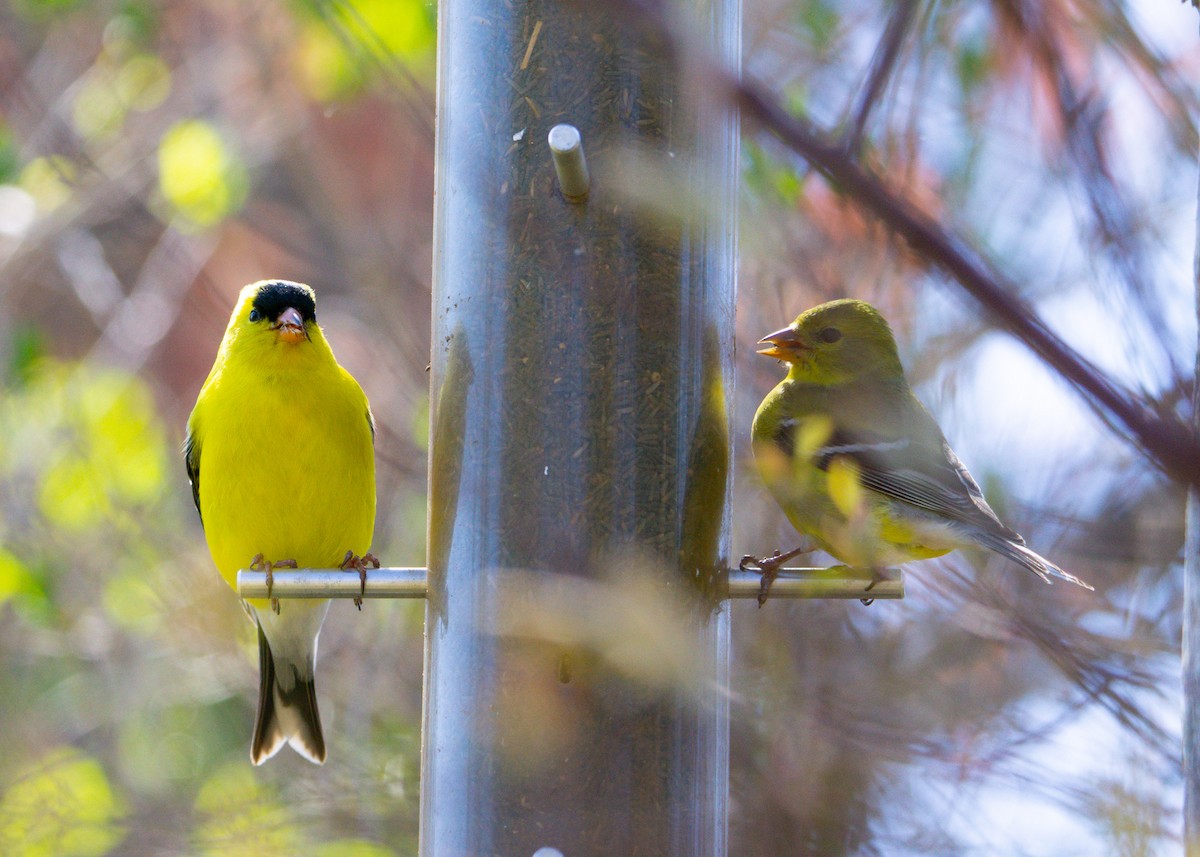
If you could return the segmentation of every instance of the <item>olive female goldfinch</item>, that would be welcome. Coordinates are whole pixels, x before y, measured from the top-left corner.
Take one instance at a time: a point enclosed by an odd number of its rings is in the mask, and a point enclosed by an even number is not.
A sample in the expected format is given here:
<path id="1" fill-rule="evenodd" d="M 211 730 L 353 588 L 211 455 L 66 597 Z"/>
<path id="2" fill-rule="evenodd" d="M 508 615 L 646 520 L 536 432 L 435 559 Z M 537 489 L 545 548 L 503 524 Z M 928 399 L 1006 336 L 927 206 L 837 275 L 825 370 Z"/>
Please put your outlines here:
<path id="1" fill-rule="evenodd" d="M 211 555 L 223 578 L 234 588 L 238 570 L 247 567 L 362 568 L 373 537 L 375 510 L 374 424 L 368 401 L 356 380 L 339 365 L 316 320 L 315 294 L 307 285 L 271 279 L 251 284 L 241 291 L 212 368 L 189 419 L 185 449 L 187 471 Z M 262 598 L 244 602 L 258 629 L 261 677 L 257 719 L 251 747 L 251 760 L 259 765 L 287 743 L 314 764 L 325 761 L 326 749 L 319 718 L 314 681 L 317 639 L 330 602 L 292 600 L 282 606 Z"/>
<path id="2" fill-rule="evenodd" d="M 1001 522 L 933 419 L 908 386 L 889 325 L 873 306 L 858 300 L 838 300 L 815 307 L 797 317 L 792 324 L 761 339 L 759 354 L 785 361 L 789 373 L 763 400 L 752 423 L 752 443 L 758 471 L 792 523 L 810 543 L 782 557 L 745 558 L 742 565 L 757 565 L 764 573 L 763 599 L 782 561 L 814 545 L 850 565 L 873 568 L 939 556 L 961 547 L 983 547 L 1009 559 L 1049 582 L 1052 577 L 1093 588 L 1025 546 L 1024 538 Z"/>

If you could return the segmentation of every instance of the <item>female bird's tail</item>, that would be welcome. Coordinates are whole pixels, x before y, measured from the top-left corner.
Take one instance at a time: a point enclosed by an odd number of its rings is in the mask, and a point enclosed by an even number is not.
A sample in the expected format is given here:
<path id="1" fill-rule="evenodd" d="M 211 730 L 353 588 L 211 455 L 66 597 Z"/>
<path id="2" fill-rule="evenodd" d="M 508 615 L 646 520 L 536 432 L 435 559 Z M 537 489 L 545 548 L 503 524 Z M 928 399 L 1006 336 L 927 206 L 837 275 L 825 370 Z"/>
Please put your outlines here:
<path id="1" fill-rule="evenodd" d="M 268 609 L 254 611 L 259 634 L 260 670 L 260 694 L 251 751 L 252 762 L 257 766 L 270 758 L 287 742 L 302 756 L 315 764 L 323 764 L 327 756 L 318 712 L 314 675 L 318 634 L 329 606 L 327 600 L 313 609 L 288 604 L 290 616 L 278 616 Z"/>
<path id="2" fill-rule="evenodd" d="M 1050 577 L 1054 577 L 1077 585 L 1093 592 L 1094 587 L 1051 562 L 1019 542 L 1015 542 L 1000 535 L 986 532 L 974 534 L 974 539 L 981 545 L 1017 563 L 1041 577 L 1047 584 L 1051 583 Z"/>

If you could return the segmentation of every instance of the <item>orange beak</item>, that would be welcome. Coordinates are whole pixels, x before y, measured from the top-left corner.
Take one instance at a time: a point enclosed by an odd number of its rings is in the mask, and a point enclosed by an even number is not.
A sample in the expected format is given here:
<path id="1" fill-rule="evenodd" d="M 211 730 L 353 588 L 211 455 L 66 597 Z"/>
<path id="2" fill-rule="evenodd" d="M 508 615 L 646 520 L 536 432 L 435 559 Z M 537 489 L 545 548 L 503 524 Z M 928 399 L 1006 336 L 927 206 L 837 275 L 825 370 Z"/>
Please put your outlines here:
<path id="1" fill-rule="evenodd" d="M 295 343 L 308 338 L 301 313 L 296 308 L 288 307 L 281 312 L 272 328 L 277 331 L 279 338 L 283 341 L 289 343 Z"/>
<path id="2" fill-rule="evenodd" d="M 810 347 L 806 345 L 798 338 L 797 331 L 791 327 L 787 327 L 763 337 L 759 342 L 758 354 L 778 359 L 787 360 L 793 357 L 799 350 L 810 350 Z M 765 343 L 766 347 L 761 347 Z"/>

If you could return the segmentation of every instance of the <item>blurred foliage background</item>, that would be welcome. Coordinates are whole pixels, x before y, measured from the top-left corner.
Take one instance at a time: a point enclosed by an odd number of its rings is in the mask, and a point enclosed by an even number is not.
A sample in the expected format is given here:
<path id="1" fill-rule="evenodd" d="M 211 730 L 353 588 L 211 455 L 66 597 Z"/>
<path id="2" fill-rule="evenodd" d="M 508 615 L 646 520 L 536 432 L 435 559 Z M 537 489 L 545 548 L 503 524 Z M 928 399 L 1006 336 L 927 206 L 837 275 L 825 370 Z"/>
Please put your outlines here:
<path id="1" fill-rule="evenodd" d="M 208 370 L 237 289 L 267 275 L 309 281 L 320 293 L 323 325 L 341 360 L 362 382 L 376 411 L 380 478 L 376 552 L 388 565 L 424 564 L 435 6 L 416 0 L 297 0 L 291 3 L 154 0 L 4 0 L 0 11 L 0 643 L 0 853 L 28 855 L 179 854 L 405 855 L 416 851 L 423 606 L 396 602 L 335 605 L 322 636 L 320 682 L 331 761 L 318 770 L 287 751 L 259 770 L 246 760 L 257 672 L 252 628 L 211 566 L 178 453 L 186 416 Z M 960 555 L 911 567 L 905 602 L 734 604 L 730 854 L 1153 854 L 1177 851 L 1180 801 L 1178 662 L 1182 496 L 1018 345 L 989 329 L 968 301 L 781 146 L 749 127 L 744 141 L 733 555 L 791 547 L 793 533 L 746 467 L 749 417 L 781 369 L 753 355 L 752 343 L 816 302 L 846 294 L 876 302 L 895 325 L 911 377 L 997 508 L 1040 551 L 1096 585 L 1097 593 L 1045 585 L 1011 565 Z M 1163 411 L 1186 412 L 1195 333 L 1190 287 L 1200 46 L 1196 11 L 1180 4 L 1110 0 L 881 3 L 852 0 L 745 0 L 744 64 L 793 110 L 850 135 L 867 162 L 993 258 L 1071 343 Z"/>

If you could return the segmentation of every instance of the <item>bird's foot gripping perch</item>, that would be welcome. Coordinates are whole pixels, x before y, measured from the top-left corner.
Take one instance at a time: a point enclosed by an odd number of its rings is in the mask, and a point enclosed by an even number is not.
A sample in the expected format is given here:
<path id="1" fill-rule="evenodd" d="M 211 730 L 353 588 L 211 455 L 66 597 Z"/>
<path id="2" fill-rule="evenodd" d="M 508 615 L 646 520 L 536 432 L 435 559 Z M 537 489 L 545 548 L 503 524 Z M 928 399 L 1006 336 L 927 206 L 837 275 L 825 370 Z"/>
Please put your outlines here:
<path id="1" fill-rule="evenodd" d="M 380 561 L 369 552 L 360 557 L 354 555 L 353 551 L 348 550 L 339 568 L 343 570 L 358 573 L 360 580 L 360 596 L 353 599 L 356 606 L 361 612 L 362 606 L 362 597 L 365 593 L 365 588 L 367 577 L 367 569 L 372 568 L 377 569 L 381 567 Z"/>
<path id="2" fill-rule="evenodd" d="M 888 578 L 883 568 L 878 566 L 871 566 L 872 579 L 864 589 L 864 593 L 869 592 L 878 584 L 887 580 Z M 864 606 L 869 606 L 874 603 L 875 597 L 864 597 L 859 599 Z"/>
<path id="3" fill-rule="evenodd" d="M 739 564 L 739 569 L 743 571 L 754 569 L 758 570 L 761 576 L 760 591 L 757 599 L 760 609 L 768 598 L 771 586 L 786 562 L 800 554 L 811 552 L 812 548 L 808 543 L 802 545 L 786 553 L 781 554 L 779 550 L 775 550 L 770 557 L 756 557 L 752 555 L 744 555 Z"/>
<path id="4" fill-rule="evenodd" d="M 288 568 L 295 569 L 299 567 L 295 559 L 287 559 L 273 562 L 265 560 L 263 554 L 259 552 L 253 559 L 250 565 L 250 569 L 256 571 L 266 571 L 267 594 L 272 611 L 278 615 L 280 611 L 279 599 L 272 597 L 273 577 L 273 570 L 277 568 Z"/>

